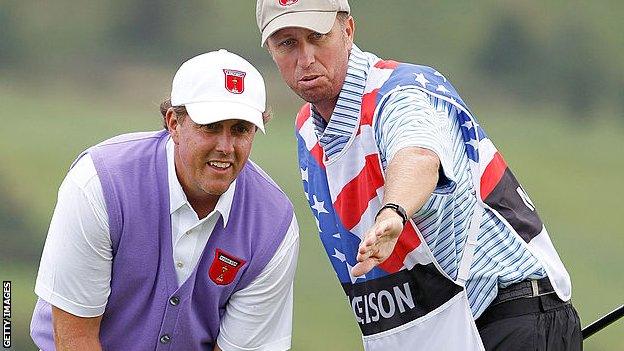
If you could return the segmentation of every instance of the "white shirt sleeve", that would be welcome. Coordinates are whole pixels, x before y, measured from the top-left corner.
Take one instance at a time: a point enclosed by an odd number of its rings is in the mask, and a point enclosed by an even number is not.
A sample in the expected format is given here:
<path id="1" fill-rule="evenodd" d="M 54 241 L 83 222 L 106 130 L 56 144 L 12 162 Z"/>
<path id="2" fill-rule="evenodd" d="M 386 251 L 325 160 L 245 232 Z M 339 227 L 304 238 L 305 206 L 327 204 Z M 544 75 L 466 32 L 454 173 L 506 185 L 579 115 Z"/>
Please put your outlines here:
<path id="1" fill-rule="evenodd" d="M 293 281 L 295 273 L 299 248 L 299 231 L 297 221 L 293 213 L 293 218 L 284 239 L 278 248 L 274 256 L 263 270 L 250 285 L 238 291 L 231 296 L 221 323 L 217 343 L 223 351 L 278 351 L 290 349 L 291 343 L 293 304 Z"/>
<path id="2" fill-rule="evenodd" d="M 35 292 L 40 298 L 65 311 L 80 317 L 94 317 L 103 314 L 110 291 L 110 285 L 112 261 L 112 245 L 110 239 L 107 213 L 101 185 L 91 158 L 88 154 L 82 157 L 67 174 L 59 189 L 57 203 L 53 214 L 41 259 L 35 287 Z"/>
<path id="3" fill-rule="evenodd" d="M 431 102 L 427 94 L 415 88 L 407 88 L 393 93 L 388 97 L 384 108 L 379 116 L 376 131 L 376 135 L 381 153 L 389 164 L 398 151 L 407 147 L 419 147 L 433 151 L 440 159 L 442 171 L 440 180 L 437 188 L 447 188 L 456 178 L 453 172 L 453 153 L 451 133 L 451 125 L 446 111 L 436 109 Z"/>

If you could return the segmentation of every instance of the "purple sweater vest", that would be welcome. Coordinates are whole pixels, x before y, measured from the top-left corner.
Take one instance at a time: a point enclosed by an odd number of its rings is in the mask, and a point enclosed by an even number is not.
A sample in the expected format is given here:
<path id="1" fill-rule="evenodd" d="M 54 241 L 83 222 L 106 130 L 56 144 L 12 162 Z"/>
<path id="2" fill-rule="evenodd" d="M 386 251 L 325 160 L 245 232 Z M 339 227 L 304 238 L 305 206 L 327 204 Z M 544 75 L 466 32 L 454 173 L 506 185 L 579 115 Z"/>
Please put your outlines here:
<path id="1" fill-rule="evenodd" d="M 293 216 L 293 205 L 279 188 L 248 161 L 238 177 L 228 225 L 224 229 L 222 218 L 218 220 L 194 273 L 178 288 L 173 262 L 166 152 L 167 131 L 152 133 L 137 133 L 118 136 L 95 146 L 88 150 L 93 160 L 102 185 L 109 218 L 110 233 L 113 246 L 113 257 L 111 291 L 101 324 L 100 339 L 104 350 L 212 350 L 219 331 L 219 325 L 229 299 L 233 293 L 247 286 L 263 269 L 273 256 L 285 236 Z M 31 335 L 38 347 L 45 351 L 54 350 L 50 304 L 39 298 L 31 324 Z M 226 285 L 218 285 L 208 276 L 217 248 L 245 261 L 232 282 Z"/>

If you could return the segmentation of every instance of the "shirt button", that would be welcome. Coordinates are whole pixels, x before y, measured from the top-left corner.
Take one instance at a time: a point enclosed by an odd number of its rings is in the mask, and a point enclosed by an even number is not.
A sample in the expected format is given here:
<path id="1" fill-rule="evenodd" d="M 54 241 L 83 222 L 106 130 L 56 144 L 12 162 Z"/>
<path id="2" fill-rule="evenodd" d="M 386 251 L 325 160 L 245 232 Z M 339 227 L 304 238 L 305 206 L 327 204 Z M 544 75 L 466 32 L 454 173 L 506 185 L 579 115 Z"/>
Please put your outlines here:
<path id="1" fill-rule="evenodd" d="M 176 296 L 174 296 L 170 298 L 169 301 L 172 306 L 177 306 L 180 302 L 180 298 Z"/>
<path id="2" fill-rule="evenodd" d="M 167 344 L 171 341 L 171 337 L 167 334 L 160 336 L 160 342 L 163 344 Z"/>
<path id="3" fill-rule="evenodd" d="M 177 267 L 181 269 L 182 268 L 184 267 L 184 263 L 182 261 L 178 261 L 176 264 Z"/>

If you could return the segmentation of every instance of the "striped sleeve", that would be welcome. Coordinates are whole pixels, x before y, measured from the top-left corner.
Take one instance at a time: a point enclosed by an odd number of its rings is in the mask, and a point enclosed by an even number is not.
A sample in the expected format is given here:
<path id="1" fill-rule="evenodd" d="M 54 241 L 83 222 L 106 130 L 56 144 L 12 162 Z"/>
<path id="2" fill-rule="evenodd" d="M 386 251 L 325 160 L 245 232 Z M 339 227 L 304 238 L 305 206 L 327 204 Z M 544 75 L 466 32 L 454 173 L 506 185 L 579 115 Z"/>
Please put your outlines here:
<path id="1" fill-rule="evenodd" d="M 455 187 L 456 177 L 453 172 L 453 153 L 449 119 L 444 111 L 437 111 L 432 104 L 426 93 L 414 88 L 406 88 L 389 95 L 375 123 L 375 134 L 384 169 L 399 150 L 408 147 L 421 147 L 432 151 L 440 158 L 441 166 L 440 178 L 435 193 L 442 194 L 451 192 Z"/>

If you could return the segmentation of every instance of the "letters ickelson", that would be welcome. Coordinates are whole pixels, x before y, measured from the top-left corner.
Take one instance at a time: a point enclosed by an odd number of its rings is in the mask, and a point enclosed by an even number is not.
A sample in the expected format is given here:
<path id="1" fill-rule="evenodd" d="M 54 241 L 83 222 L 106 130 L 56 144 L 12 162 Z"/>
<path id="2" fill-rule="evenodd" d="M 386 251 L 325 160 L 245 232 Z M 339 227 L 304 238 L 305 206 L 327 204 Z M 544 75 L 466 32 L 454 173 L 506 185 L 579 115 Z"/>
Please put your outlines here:
<path id="1" fill-rule="evenodd" d="M 356 319 L 364 335 L 371 335 L 391 329 L 423 316 L 441 305 L 460 292 L 462 288 L 439 275 L 432 263 L 424 266 L 418 264 L 411 270 L 406 269 L 393 274 L 355 284 L 346 283 L 342 284 Z"/>

